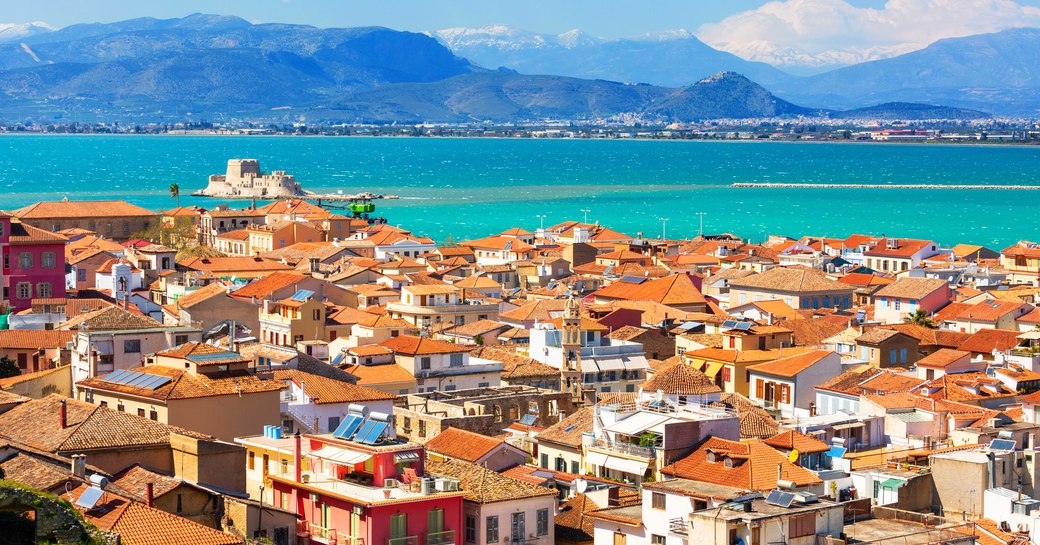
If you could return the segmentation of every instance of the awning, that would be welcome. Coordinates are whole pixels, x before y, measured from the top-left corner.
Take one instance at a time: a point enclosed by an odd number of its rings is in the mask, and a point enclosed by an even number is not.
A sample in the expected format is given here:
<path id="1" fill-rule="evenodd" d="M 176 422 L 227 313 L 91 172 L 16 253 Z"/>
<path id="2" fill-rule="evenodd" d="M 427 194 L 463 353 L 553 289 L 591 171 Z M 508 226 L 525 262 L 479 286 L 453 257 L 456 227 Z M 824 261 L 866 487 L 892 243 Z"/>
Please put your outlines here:
<path id="1" fill-rule="evenodd" d="M 646 411 L 639 411 L 627 417 L 604 428 L 608 432 L 621 434 L 628 436 L 637 437 L 641 435 L 649 429 L 661 423 L 672 419 L 669 416 Z"/>
<path id="2" fill-rule="evenodd" d="M 839 424 L 832 427 L 832 429 L 836 430 L 840 430 L 858 428 L 862 428 L 865 424 L 862 422 L 853 422 L 851 423 Z"/>
<path id="3" fill-rule="evenodd" d="M 836 446 L 831 446 L 828 452 L 827 451 L 827 456 L 831 458 L 842 458 L 848 450 L 842 447 Z"/>
<path id="4" fill-rule="evenodd" d="M 585 458 L 585 462 L 590 465 L 597 466 L 604 466 L 606 462 L 608 457 L 606 454 L 598 452 L 591 452 L 591 451 L 586 454 Z"/>
<path id="5" fill-rule="evenodd" d="M 889 478 L 881 483 L 880 485 L 882 488 L 893 489 L 897 489 L 906 484 L 906 481 L 894 478 Z"/>
<path id="6" fill-rule="evenodd" d="M 622 356 L 622 360 L 625 367 L 628 371 L 637 370 L 645 370 L 650 368 L 649 364 L 644 356 L 640 355 L 636 356 Z"/>
<path id="7" fill-rule="evenodd" d="M 717 362 L 713 362 L 715 363 L 710 363 L 704 371 L 704 374 L 709 378 L 714 378 L 719 372 L 722 368 L 724 364 Z"/>
<path id="8" fill-rule="evenodd" d="M 620 371 L 625 369 L 625 362 L 619 357 L 614 358 L 593 358 L 593 360 L 601 372 L 602 371 Z"/>
<path id="9" fill-rule="evenodd" d="M 649 464 L 649 461 L 639 461 L 613 456 L 609 456 L 605 462 L 604 466 L 610 469 L 638 476 L 644 475 Z"/>
<path id="10" fill-rule="evenodd" d="M 695 369 L 700 370 L 702 369 L 706 362 L 705 360 L 701 359 L 694 359 L 690 361 L 689 365 Z"/>
<path id="11" fill-rule="evenodd" d="M 363 462 L 372 457 L 372 453 L 367 453 L 349 450 L 329 445 L 327 445 L 319 449 L 310 453 L 313 456 L 323 459 L 346 465 L 354 465 Z"/>
<path id="12" fill-rule="evenodd" d="M 399 453 L 395 453 L 395 463 L 405 463 L 417 461 L 421 458 L 417 452 L 401 452 Z"/>

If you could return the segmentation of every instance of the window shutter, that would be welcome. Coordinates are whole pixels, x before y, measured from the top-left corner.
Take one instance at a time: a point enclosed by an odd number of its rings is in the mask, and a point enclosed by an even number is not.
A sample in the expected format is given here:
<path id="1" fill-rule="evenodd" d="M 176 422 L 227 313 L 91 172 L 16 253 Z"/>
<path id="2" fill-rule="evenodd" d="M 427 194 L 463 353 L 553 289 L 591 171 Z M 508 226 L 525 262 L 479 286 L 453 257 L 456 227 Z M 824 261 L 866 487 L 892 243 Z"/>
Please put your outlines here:
<path id="1" fill-rule="evenodd" d="M 764 397 L 764 381 L 760 379 L 756 379 L 756 397 L 760 399 Z"/>

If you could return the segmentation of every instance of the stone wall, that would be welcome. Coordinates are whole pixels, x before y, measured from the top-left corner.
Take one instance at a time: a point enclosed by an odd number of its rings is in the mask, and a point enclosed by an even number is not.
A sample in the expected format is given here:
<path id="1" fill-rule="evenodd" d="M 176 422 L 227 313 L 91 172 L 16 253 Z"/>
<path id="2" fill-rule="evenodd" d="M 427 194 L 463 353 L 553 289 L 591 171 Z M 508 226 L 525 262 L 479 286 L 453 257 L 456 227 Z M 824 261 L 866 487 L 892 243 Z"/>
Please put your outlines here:
<path id="1" fill-rule="evenodd" d="M 19 484 L 8 481 L 0 481 L 0 511 L 13 512 L 33 511 L 35 515 L 36 535 L 36 542 L 51 542 L 61 544 L 118 545 L 119 541 L 118 536 L 110 532 L 101 531 L 83 519 L 79 513 L 69 502 L 54 495 L 34 490 Z"/>

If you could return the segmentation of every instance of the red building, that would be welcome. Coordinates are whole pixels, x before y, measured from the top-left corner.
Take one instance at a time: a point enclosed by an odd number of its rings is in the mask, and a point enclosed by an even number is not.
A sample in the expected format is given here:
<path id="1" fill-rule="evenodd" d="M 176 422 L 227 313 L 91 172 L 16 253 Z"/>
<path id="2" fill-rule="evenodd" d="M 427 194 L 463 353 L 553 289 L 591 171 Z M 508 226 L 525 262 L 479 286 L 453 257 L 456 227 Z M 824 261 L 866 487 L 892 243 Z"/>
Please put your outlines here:
<path id="1" fill-rule="evenodd" d="M 299 436 L 294 451 L 295 474 L 267 475 L 272 487 L 274 506 L 300 514 L 301 520 L 300 537 L 309 537 L 312 543 L 361 545 L 458 545 L 463 523 L 463 493 L 459 492 L 457 481 L 424 477 L 424 450 L 421 444 L 389 439 L 378 442 L 340 439 L 327 434 Z"/>
<path id="2" fill-rule="evenodd" d="M 29 309 L 33 298 L 64 298 L 66 294 L 65 279 L 65 256 L 64 247 L 67 239 L 61 235 L 31 226 L 12 219 L 10 215 L 0 213 L 0 251 L 3 257 L 3 299 L 8 302 L 14 311 Z"/>

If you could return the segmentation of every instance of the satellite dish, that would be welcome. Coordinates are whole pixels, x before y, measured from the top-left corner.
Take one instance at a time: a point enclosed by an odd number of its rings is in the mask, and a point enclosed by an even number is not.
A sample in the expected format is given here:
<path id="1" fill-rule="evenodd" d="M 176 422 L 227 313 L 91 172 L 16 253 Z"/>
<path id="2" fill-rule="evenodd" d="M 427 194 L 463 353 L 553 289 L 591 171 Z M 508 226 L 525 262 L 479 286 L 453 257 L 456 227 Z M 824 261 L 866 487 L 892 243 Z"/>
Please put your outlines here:
<path id="1" fill-rule="evenodd" d="M 587 491 L 588 487 L 588 482 L 584 479 L 576 479 L 575 482 L 577 492 L 583 494 Z"/>
<path id="2" fill-rule="evenodd" d="M 800 455 L 799 451 L 796 449 L 794 449 L 790 452 L 789 457 L 789 461 L 792 463 L 797 463 L 798 460 Z"/>

